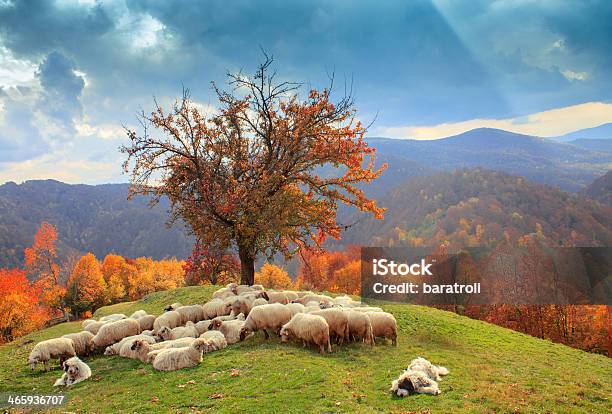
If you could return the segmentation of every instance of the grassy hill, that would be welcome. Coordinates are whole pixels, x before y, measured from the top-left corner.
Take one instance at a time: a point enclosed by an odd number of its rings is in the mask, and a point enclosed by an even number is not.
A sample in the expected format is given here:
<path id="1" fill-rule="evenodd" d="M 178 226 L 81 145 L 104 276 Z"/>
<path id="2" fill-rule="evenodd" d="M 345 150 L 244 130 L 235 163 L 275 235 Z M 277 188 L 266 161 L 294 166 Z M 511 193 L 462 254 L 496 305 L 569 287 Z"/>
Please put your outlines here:
<path id="1" fill-rule="evenodd" d="M 297 345 L 283 345 L 275 338 L 265 343 L 260 333 L 257 338 L 207 355 L 198 367 L 169 373 L 161 373 L 140 362 L 116 357 L 97 357 L 86 359 L 93 372 L 92 378 L 67 390 L 68 405 L 54 412 L 112 413 L 127 412 L 215 412 L 228 413 L 265 412 L 326 413 L 330 412 L 389 413 L 427 412 L 432 413 L 516 413 L 604 413 L 610 409 L 612 360 L 600 355 L 590 354 L 443 311 L 412 305 L 383 305 L 397 317 L 400 330 L 397 348 L 385 343 L 371 348 L 356 344 L 335 348 L 333 354 L 323 355 Z M 51 385 L 60 374 L 58 367 L 50 372 L 30 371 L 25 361 L 34 343 L 18 346 L 30 339 L 37 341 L 80 330 L 80 324 L 75 322 L 58 325 L 29 335 L 0 348 L 0 391 L 27 394 L 58 393 Z M 388 392 L 391 380 L 416 356 L 423 356 L 450 369 L 450 374 L 441 383 L 442 394 L 436 397 L 420 395 L 401 399 L 392 397 Z M 97 310 L 96 317 L 116 312 L 128 313 L 141 308 L 157 314 L 164 305 L 176 301 L 186 304 L 206 301 L 214 288 L 189 287 L 151 294 L 139 301 L 118 304 Z"/>

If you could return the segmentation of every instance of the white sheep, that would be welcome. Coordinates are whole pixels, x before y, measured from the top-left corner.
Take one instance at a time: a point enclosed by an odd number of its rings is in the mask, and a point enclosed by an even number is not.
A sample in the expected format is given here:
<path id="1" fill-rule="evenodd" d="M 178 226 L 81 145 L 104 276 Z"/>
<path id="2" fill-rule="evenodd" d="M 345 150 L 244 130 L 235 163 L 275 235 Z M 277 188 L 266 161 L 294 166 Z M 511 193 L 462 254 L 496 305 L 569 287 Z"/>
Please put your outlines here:
<path id="1" fill-rule="evenodd" d="M 202 305 L 187 305 L 181 306 L 173 310 L 181 314 L 181 324 L 184 324 L 190 321 L 195 323 L 205 319 L 204 311 Z"/>
<path id="2" fill-rule="evenodd" d="M 269 329 L 278 332 L 284 324 L 288 322 L 292 317 L 290 309 L 284 305 L 277 303 L 258 306 L 252 309 L 247 318 L 244 325 L 240 331 L 240 340 L 244 340 L 251 332 L 255 332 L 260 329 L 263 330 L 266 339 L 270 338 L 267 329 Z"/>
<path id="3" fill-rule="evenodd" d="M 197 366 L 202 360 L 202 354 L 209 345 L 207 340 L 199 338 L 195 340 L 189 347 L 181 348 L 176 348 L 166 349 L 158 353 L 155 357 L 152 362 L 154 368 L 159 371 L 170 371 Z"/>
<path id="4" fill-rule="evenodd" d="M 267 300 L 266 300 L 263 298 L 258 298 L 254 300 L 252 304 L 251 309 L 254 307 L 263 305 L 268 304 Z"/>
<path id="5" fill-rule="evenodd" d="M 151 344 L 156 343 L 155 337 L 144 333 L 138 334 L 140 335 L 135 335 L 124 338 L 120 341 L 111 345 L 107 346 L 104 352 L 105 357 L 106 356 L 119 355 L 122 346 L 127 343 L 131 344 L 137 340 L 142 340 L 147 342 Z"/>
<path id="6" fill-rule="evenodd" d="M 198 335 L 200 335 L 208 330 L 212 321 L 213 320 L 202 320 L 204 321 L 200 321 L 195 324 L 195 327 L 198 333 Z"/>
<path id="7" fill-rule="evenodd" d="M 67 359 L 76 356 L 72 339 L 66 338 L 54 338 L 48 340 L 42 341 L 36 344 L 29 355 L 28 362 L 32 370 L 35 368 L 36 363 L 42 362 L 46 372 L 47 370 L 46 364 L 49 360 L 58 358 L 60 361 L 60 365 Z"/>
<path id="8" fill-rule="evenodd" d="M 175 310 L 179 307 L 183 306 L 180 302 L 176 302 L 172 304 L 165 307 L 164 310 L 165 311 L 171 311 Z"/>
<path id="9" fill-rule="evenodd" d="M 93 323 L 98 322 L 94 319 L 85 319 L 87 320 L 83 320 L 81 323 L 83 329 L 90 324 Z"/>
<path id="10" fill-rule="evenodd" d="M 144 316 L 147 315 L 147 312 L 143 310 L 137 310 L 129 316 L 130 318 L 135 319 L 139 319 Z"/>
<path id="11" fill-rule="evenodd" d="M 236 319 L 235 320 L 223 321 L 220 319 L 216 318 L 212 320 L 210 325 L 209 330 L 216 330 L 222 333 L 226 340 L 228 344 L 232 344 L 236 343 L 240 341 L 240 329 L 244 326 L 245 322 L 244 320 Z M 246 340 L 249 337 L 245 337 Z M 250 335 L 253 336 L 252 332 Z"/>
<path id="12" fill-rule="evenodd" d="M 240 295 L 230 300 L 231 304 L 231 312 L 235 315 L 242 313 L 248 315 L 253 306 L 253 302 L 256 300 L 255 295 Z"/>
<path id="13" fill-rule="evenodd" d="M 256 289 L 248 285 L 238 285 L 236 288 L 236 294 L 239 295 L 250 292 L 254 292 Z"/>
<path id="14" fill-rule="evenodd" d="M 228 346 L 227 340 L 224 335 L 220 331 L 212 330 L 200 335 L 199 339 L 203 339 L 207 341 L 207 345 L 204 349 L 205 353 L 214 351 L 219 350 L 224 348 Z"/>
<path id="15" fill-rule="evenodd" d="M 231 298 L 227 300 L 215 298 L 203 305 L 204 319 L 212 319 L 219 316 L 228 315 L 231 313 L 231 308 L 232 302 Z M 234 295 L 232 298 L 236 296 Z"/>
<path id="16" fill-rule="evenodd" d="M 54 386 L 70 386 L 76 384 L 85 380 L 91 377 L 91 370 L 88 365 L 75 356 L 68 359 L 64 362 L 63 367 L 64 372 L 62 376 L 54 383 Z"/>
<path id="17" fill-rule="evenodd" d="M 328 324 L 322 316 L 302 313 L 298 313 L 288 322 L 282 327 L 280 332 L 282 342 L 285 342 L 292 338 L 302 340 L 304 348 L 307 343 L 313 344 L 319 347 L 319 351 L 322 355 L 327 345 L 328 352 L 332 352 Z"/>
<path id="18" fill-rule="evenodd" d="M 141 331 L 152 330 L 156 316 L 154 315 L 145 315 L 137 319 L 138 322 L 140 326 Z"/>
<path id="19" fill-rule="evenodd" d="M 123 319 L 103 325 L 93 339 L 94 345 L 97 347 L 105 347 L 119 341 L 124 338 L 130 336 L 140 334 L 140 326 L 137 320 L 131 319 Z"/>
<path id="20" fill-rule="evenodd" d="M 326 304 L 331 304 L 335 303 L 333 298 L 330 297 L 325 295 L 309 294 L 308 294 L 301 297 L 293 301 L 299 303 L 306 304 L 311 301 L 315 301 L 318 305 L 322 302 Z"/>
<path id="21" fill-rule="evenodd" d="M 269 304 L 275 303 L 286 304 L 290 302 L 289 298 L 287 296 L 284 292 L 281 292 L 271 291 L 268 290 L 264 292 L 262 297 L 267 300 Z"/>
<path id="22" fill-rule="evenodd" d="M 350 337 L 349 334 L 348 315 L 340 308 L 331 308 L 327 309 L 322 309 L 310 312 L 310 314 L 322 316 L 328 322 L 330 337 L 335 337 L 338 344 L 342 344 L 344 340 L 348 341 Z"/>
<path id="23" fill-rule="evenodd" d="M 360 312 L 366 312 L 364 313 L 371 312 L 384 312 L 384 310 L 378 307 L 362 306 L 360 307 L 356 307 L 352 308 L 352 310 Z"/>
<path id="24" fill-rule="evenodd" d="M 370 320 L 372 328 L 372 333 L 374 337 L 382 337 L 391 339 L 393 345 L 397 345 L 397 323 L 395 318 L 392 314 L 385 312 L 366 312 Z"/>
<path id="25" fill-rule="evenodd" d="M 128 317 L 126 315 L 121 313 L 122 314 L 113 314 L 105 316 L 100 318 L 99 321 L 104 322 L 114 322 L 120 320 L 125 319 Z"/>
<path id="26" fill-rule="evenodd" d="M 153 325 L 153 331 L 157 333 L 163 326 L 167 327 L 171 329 L 181 325 L 181 316 L 178 312 L 174 311 L 167 311 L 161 315 L 156 318 Z"/>
<path id="27" fill-rule="evenodd" d="M 110 322 L 104 321 L 93 321 L 84 326 L 84 330 L 85 330 L 95 335 L 96 335 L 101 327 Z"/>
<path id="28" fill-rule="evenodd" d="M 369 345 L 374 345 L 374 339 L 371 322 L 369 317 L 366 313 L 360 312 L 356 312 L 349 308 L 344 310 L 348 318 L 350 340 L 355 341 L 360 340 Z"/>
<path id="29" fill-rule="evenodd" d="M 280 293 L 283 293 L 287 298 L 289 303 L 290 302 L 299 299 L 299 294 L 298 296 L 297 292 L 289 290 L 285 290 Z"/>
<path id="30" fill-rule="evenodd" d="M 288 303 L 286 306 L 290 309 L 292 316 L 294 316 L 299 313 L 303 313 L 307 311 L 306 310 L 305 306 L 299 303 Z"/>
<path id="31" fill-rule="evenodd" d="M 94 334 L 88 331 L 80 331 L 82 332 L 68 334 L 61 336 L 64 338 L 70 338 L 73 342 L 73 346 L 75 351 L 78 356 L 86 356 L 91 354 L 95 349 L 94 343 L 93 342 Z"/>
<path id="32" fill-rule="evenodd" d="M 189 320 L 185 326 L 181 326 L 171 329 L 167 327 L 162 327 L 156 334 L 165 341 L 168 340 L 173 340 L 186 337 L 191 337 L 195 338 L 199 336 L 198 330 L 196 328 L 194 323 Z"/>
<path id="33" fill-rule="evenodd" d="M 337 296 L 334 300 L 335 304 L 338 305 L 351 308 L 363 306 L 361 302 L 355 301 L 350 297 L 348 295 L 344 295 L 342 296 Z"/>
<path id="34" fill-rule="evenodd" d="M 237 291 L 236 288 L 226 287 L 218 290 L 213 293 L 212 298 L 215 299 L 224 299 L 235 296 L 237 295 Z"/>
<path id="35" fill-rule="evenodd" d="M 154 336 L 154 334 L 153 330 L 145 330 L 141 332 L 142 335 L 153 336 Z"/>

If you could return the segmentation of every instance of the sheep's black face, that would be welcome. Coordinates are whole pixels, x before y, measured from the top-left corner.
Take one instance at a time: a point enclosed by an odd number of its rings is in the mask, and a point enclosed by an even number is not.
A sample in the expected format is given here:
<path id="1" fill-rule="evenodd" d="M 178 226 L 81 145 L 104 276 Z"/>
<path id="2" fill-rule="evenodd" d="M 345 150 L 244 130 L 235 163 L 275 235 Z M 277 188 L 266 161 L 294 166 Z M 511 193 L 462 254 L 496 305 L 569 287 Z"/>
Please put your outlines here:
<path id="1" fill-rule="evenodd" d="M 131 345 L 130 349 L 133 351 L 135 351 L 140 348 L 140 343 L 137 341 L 136 341 Z"/>
<path id="2" fill-rule="evenodd" d="M 249 333 L 247 328 L 245 327 L 244 327 L 240 329 L 240 331 L 239 335 L 240 341 L 243 341 Z"/>
<path id="3" fill-rule="evenodd" d="M 261 293 L 261 297 L 266 300 L 269 301 L 270 299 L 268 294 L 265 291 Z"/>
<path id="4" fill-rule="evenodd" d="M 169 311 L 173 310 L 173 307 L 170 305 L 166 307 L 165 306 L 164 311 Z"/>
<path id="5" fill-rule="evenodd" d="M 398 385 L 398 387 L 407 391 L 409 395 L 415 394 L 416 393 L 415 388 L 412 382 L 409 378 L 404 378 Z"/>

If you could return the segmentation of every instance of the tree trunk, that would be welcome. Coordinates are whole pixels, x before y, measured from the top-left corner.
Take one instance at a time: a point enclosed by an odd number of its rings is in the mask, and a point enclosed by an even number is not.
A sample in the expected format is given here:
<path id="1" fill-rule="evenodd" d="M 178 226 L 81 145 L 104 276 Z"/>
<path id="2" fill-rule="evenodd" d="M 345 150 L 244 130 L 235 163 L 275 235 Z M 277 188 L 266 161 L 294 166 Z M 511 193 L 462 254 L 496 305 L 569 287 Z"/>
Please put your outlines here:
<path id="1" fill-rule="evenodd" d="M 251 251 L 252 250 L 243 246 L 239 246 L 239 256 L 241 267 L 241 284 L 248 285 L 254 285 L 255 264 L 255 260 Z"/>

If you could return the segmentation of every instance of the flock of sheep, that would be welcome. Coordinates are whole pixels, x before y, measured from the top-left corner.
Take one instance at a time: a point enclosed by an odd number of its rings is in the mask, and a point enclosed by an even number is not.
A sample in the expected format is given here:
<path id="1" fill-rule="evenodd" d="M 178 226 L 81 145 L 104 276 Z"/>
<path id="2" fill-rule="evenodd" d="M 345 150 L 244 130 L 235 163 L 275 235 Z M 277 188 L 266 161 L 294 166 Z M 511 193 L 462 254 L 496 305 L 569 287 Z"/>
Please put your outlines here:
<path id="1" fill-rule="evenodd" d="M 168 306 L 160 316 L 149 315 L 141 309 L 129 316 L 117 314 L 102 317 L 98 320 L 89 319 L 82 322 L 83 331 L 40 342 L 35 345 L 27 360 L 33 370 L 37 363 L 43 363 L 44 369 L 49 360 L 58 358 L 65 373 L 54 384 L 68 386 L 84 380 L 92 374 L 90 368 L 78 358 L 104 349 L 104 355 L 117 355 L 150 363 L 158 371 L 171 371 L 198 365 L 202 360 L 202 355 L 251 338 L 258 331 L 263 331 L 265 338 L 272 332 L 279 334 L 283 343 L 294 339 L 317 347 L 320 353 L 332 352 L 332 343 L 341 344 L 352 341 L 359 341 L 369 345 L 375 345 L 375 338 L 389 338 L 395 346 L 397 342 L 397 324 L 394 316 L 377 307 L 365 306 L 347 296 L 331 297 L 307 291 L 280 291 L 266 290 L 260 285 L 247 286 L 231 283 L 213 293 L 213 298 L 203 305 L 184 305 L 177 303 Z"/>

